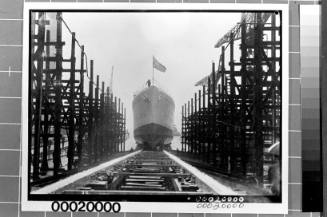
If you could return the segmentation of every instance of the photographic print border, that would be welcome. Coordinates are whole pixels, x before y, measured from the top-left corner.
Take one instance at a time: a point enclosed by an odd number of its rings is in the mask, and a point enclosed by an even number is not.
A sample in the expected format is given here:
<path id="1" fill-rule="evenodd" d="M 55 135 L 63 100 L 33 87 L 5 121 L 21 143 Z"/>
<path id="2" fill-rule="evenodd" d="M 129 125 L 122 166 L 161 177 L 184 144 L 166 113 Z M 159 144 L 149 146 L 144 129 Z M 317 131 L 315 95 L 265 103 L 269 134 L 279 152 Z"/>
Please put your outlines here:
<path id="1" fill-rule="evenodd" d="M 215 210 L 203 208 L 196 208 L 197 203 L 163 202 L 121 202 L 122 212 L 181 212 L 204 213 L 210 213 L 214 212 L 221 213 L 273 213 L 271 214 L 287 213 L 288 203 L 288 110 L 289 98 L 288 76 L 289 72 L 288 61 L 288 9 L 287 5 L 267 4 L 262 5 L 260 4 L 246 5 L 238 4 L 236 9 L 234 4 L 221 4 L 217 5 L 199 4 L 185 4 L 181 5 L 171 4 L 145 4 L 141 3 L 133 4 L 115 4 L 110 3 L 106 4 L 88 3 L 78 5 L 67 3 L 44 4 L 40 3 L 25 3 L 24 14 L 24 40 L 23 59 L 22 114 L 22 198 L 22 209 L 28 211 L 51 211 L 51 201 L 40 200 L 40 201 L 31 200 L 28 196 L 28 163 L 28 120 L 29 78 L 29 41 L 30 34 L 29 30 L 30 22 L 30 12 L 34 10 L 55 11 L 104 11 L 108 10 L 123 11 L 149 11 L 153 10 L 172 11 L 195 11 L 199 12 L 204 11 L 217 12 L 226 11 L 260 11 L 264 10 L 269 11 L 282 11 L 282 30 L 283 34 L 282 59 L 282 117 L 282 160 L 282 203 L 275 204 L 271 203 L 267 204 L 261 203 L 245 203 L 244 208 L 219 209 Z M 112 201 L 108 196 L 106 200 Z"/>

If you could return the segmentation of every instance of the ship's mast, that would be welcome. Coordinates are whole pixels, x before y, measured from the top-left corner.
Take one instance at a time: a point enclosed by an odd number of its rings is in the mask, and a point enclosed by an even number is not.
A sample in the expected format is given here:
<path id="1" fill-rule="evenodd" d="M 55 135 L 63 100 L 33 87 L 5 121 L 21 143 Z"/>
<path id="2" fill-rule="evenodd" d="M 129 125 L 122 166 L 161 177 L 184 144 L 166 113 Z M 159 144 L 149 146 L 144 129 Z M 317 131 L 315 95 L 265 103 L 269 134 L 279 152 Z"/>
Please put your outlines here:
<path id="1" fill-rule="evenodd" d="M 154 65 L 152 63 L 152 85 L 154 85 Z"/>
<path id="2" fill-rule="evenodd" d="M 155 69 L 154 60 L 154 56 L 152 56 L 152 84 L 154 87 L 154 67 Z"/>

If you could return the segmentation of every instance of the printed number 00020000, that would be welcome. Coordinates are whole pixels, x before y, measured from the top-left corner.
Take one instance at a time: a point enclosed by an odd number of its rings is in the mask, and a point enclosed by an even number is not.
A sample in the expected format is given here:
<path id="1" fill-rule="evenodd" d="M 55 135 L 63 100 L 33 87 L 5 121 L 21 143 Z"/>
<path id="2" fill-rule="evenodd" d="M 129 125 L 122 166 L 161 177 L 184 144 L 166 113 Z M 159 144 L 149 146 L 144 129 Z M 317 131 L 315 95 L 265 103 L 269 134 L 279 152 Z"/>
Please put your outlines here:
<path id="1" fill-rule="evenodd" d="M 121 207 L 120 203 L 116 202 L 110 203 L 112 202 L 105 202 L 98 201 L 96 202 L 90 201 L 86 202 L 82 201 L 75 202 L 77 201 L 53 201 L 51 207 L 54 212 L 62 211 L 63 212 L 94 212 L 92 211 L 101 212 L 112 212 L 116 213 L 120 212 L 121 208 Z"/>

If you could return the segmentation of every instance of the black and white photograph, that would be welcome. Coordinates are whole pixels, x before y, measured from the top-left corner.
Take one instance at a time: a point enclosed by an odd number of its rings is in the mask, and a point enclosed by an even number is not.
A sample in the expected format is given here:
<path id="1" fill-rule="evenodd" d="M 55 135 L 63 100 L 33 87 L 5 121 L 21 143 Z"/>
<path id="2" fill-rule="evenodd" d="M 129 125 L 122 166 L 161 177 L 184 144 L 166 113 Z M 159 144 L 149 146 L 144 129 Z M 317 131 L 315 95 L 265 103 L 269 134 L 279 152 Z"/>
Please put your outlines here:
<path id="1" fill-rule="evenodd" d="M 199 4 L 188 4 L 176 6 L 169 4 L 153 6 L 142 4 L 125 6 L 120 4 L 88 4 L 76 6 L 72 4 L 55 4 L 27 3 L 24 12 L 24 49 L 22 137 L 22 208 L 28 210 L 54 210 L 53 201 L 95 201 L 118 203 L 120 211 L 180 212 L 287 213 L 288 189 L 288 40 L 288 8 L 283 5 L 240 5 L 236 8 L 231 4 L 210 7 Z"/>

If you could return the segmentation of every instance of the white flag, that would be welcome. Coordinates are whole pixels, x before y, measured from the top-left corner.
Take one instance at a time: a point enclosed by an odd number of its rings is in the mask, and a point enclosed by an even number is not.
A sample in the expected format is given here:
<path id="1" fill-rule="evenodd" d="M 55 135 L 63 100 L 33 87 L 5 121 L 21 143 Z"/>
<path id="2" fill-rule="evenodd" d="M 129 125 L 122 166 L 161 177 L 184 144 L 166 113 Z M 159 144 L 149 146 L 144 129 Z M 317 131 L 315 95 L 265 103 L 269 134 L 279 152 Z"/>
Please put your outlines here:
<path id="1" fill-rule="evenodd" d="M 166 67 L 162 64 L 153 56 L 153 68 L 154 68 L 162 72 L 165 72 L 166 71 Z"/>

